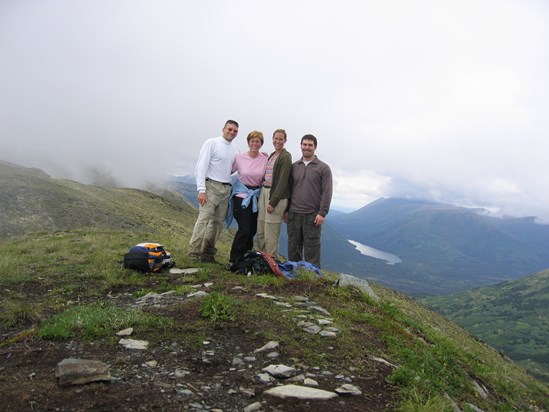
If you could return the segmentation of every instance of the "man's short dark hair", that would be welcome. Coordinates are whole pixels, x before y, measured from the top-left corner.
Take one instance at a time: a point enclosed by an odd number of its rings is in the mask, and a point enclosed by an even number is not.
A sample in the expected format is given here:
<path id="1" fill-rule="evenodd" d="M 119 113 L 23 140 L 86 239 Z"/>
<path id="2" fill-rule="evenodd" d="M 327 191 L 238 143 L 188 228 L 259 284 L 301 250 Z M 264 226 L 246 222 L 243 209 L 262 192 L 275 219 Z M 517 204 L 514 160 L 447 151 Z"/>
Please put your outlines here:
<path id="1" fill-rule="evenodd" d="M 227 125 L 231 124 L 237 127 L 238 129 L 239 127 L 239 123 L 234 120 L 228 119 L 230 120 L 227 120 L 224 127 L 227 127 Z"/>
<path id="2" fill-rule="evenodd" d="M 314 135 L 310 134 L 307 134 L 303 136 L 301 140 L 301 142 L 302 144 L 304 140 L 308 140 L 313 141 L 315 149 L 317 146 L 317 139 Z"/>

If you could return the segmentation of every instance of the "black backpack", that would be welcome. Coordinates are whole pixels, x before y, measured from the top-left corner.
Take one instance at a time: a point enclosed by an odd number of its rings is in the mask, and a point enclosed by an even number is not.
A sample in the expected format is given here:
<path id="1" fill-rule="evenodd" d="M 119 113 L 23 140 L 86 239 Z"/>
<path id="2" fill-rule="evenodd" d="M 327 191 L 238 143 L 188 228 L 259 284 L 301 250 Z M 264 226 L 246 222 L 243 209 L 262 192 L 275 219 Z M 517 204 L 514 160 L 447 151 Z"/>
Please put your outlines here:
<path id="1" fill-rule="evenodd" d="M 169 252 L 165 250 L 162 244 L 146 242 L 133 246 L 124 256 L 123 262 L 124 268 L 133 269 L 146 273 L 159 272 L 164 268 L 170 268 L 176 265 L 174 261 L 173 261 Z"/>
<path id="2" fill-rule="evenodd" d="M 245 253 L 243 260 L 238 261 L 231 264 L 229 270 L 233 272 L 243 274 L 249 276 L 253 274 L 274 274 L 280 277 L 284 277 L 278 266 L 278 262 L 274 259 L 272 255 L 258 251 L 249 251 Z"/>

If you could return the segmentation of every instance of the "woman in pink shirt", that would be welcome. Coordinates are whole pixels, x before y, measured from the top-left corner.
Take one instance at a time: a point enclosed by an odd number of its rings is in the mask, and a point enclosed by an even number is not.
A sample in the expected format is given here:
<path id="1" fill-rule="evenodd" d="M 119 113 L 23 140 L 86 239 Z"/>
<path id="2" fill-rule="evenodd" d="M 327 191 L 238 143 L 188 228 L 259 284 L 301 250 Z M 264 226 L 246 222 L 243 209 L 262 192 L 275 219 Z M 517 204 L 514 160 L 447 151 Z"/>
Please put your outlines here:
<path id="1" fill-rule="evenodd" d="M 238 229 L 233 241 L 230 254 L 230 262 L 233 263 L 243 259 L 245 253 L 249 250 L 253 250 L 253 240 L 257 230 L 257 221 L 258 215 L 257 202 L 265 173 L 265 169 L 268 158 L 266 154 L 259 151 L 264 142 L 263 134 L 258 131 L 253 131 L 248 134 L 247 139 L 249 150 L 236 156 L 232 168 L 233 173 L 238 172 L 237 182 L 233 186 L 233 215 L 238 224 Z"/>

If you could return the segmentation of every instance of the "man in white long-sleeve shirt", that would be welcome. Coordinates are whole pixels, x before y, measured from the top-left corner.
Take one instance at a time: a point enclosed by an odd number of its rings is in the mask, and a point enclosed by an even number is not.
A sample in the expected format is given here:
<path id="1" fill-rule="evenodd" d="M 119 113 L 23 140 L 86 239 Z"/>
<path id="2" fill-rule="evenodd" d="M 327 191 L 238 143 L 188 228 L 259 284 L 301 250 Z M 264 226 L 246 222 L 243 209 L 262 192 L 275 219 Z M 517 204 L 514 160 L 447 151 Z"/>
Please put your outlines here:
<path id="1" fill-rule="evenodd" d="M 216 246 L 217 239 L 222 229 L 226 215 L 228 203 L 231 191 L 231 170 L 234 159 L 239 150 L 231 143 L 237 135 L 239 126 L 235 120 L 228 120 L 222 130 L 222 136 L 209 139 L 202 146 L 195 170 L 196 183 L 198 192 L 199 214 L 190 240 L 189 257 L 194 260 L 205 262 L 215 262 Z"/>

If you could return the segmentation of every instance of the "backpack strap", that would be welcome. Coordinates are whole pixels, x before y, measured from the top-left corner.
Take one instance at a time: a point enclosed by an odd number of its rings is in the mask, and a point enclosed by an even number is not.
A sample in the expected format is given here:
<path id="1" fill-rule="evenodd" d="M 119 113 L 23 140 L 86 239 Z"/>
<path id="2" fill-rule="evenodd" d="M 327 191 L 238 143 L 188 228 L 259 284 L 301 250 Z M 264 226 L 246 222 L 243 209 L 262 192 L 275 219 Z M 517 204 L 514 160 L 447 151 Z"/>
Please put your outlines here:
<path id="1" fill-rule="evenodd" d="M 271 254 L 260 252 L 256 252 L 261 255 L 267 263 L 272 272 L 277 276 L 286 279 L 286 278 L 280 269 L 277 262 Z"/>

